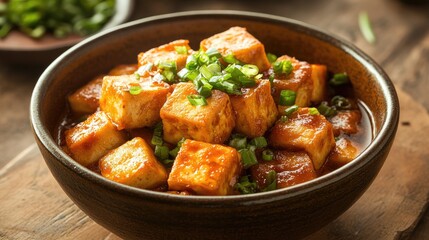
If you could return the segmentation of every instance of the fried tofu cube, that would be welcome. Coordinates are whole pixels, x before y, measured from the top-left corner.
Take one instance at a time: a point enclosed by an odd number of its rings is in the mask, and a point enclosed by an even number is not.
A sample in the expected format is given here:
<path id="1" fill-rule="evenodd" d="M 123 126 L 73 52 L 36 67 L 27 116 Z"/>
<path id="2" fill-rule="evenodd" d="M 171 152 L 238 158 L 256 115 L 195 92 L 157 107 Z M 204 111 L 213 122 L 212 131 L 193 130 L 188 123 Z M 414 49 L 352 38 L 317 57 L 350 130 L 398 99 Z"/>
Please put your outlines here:
<path id="1" fill-rule="evenodd" d="M 120 76 L 106 76 L 103 81 L 100 102 L 100 106 L 101 110 L 105 111 L 117 125 L 119 129 L 128 129 L 153 126 L 161 120 L 159 111 L 165 102 L 170 91 L 170 87 L 168 84 L 161 82 L 153 81 L 149 78 L 137 80 L 134 75 L 124 75 Z M 133 87 L 137 87 L 138 91 L 132 94 L 129 90 Z"/>
<path id="2" fill-rule="evenodd" d="M 331 152 L 328 158 L 327 163 L 330 167 L 337 168 L 342 166 L 350 162 L 357 157 L 357 156 L 360 152 L 360 148 L 359 145 L 346 138 L 340 138 L 340 139 L 336 141 L 336 145 L 335 147 Z"/>
<path id="3" fill-rule="evenodd" d="M 301 151 L 299 152 L 293 152 L 281 150 L 282 151 L 274 151 L 274 156 L 272 161 L 265 161 L 251 167 L 251 174 L 257 185 L 260 190 L 265 188 L 270 184 L 267 181 L 267 176 L 270 171 L 274 170 L 277 174 L 277 180 L 276 184 L 278 189 L 287 187 L 308 181 L 318 177 L 314 169 L 312 161 L 306 152 Z"/>
<path id="4" fill-rule="evenodd" d="M 68 96 L 68 101 L 71 109 L 73 113 L 80 115 L 89 114 L 96 112 L 99 106 L 99 100 L 101 93 L 101 87 L 103 79 L 103 76 L 100 75 L 95 78 L 85 85 L 76 90 L 75 92 Z"/>
<path id="5" fill-rule="evenodd" d="M 234 115 L 229 96 L 227 94 L 217 90 L 212 90 L 212 96 L 206 99 L 208 104 L 204 106 L 193 106 L 189 101 L 187 96 L 198 93 L 192 83 L 180 83 L 175 86 L 174 92 L 168 98 L 160 112 L 163 124 L 164 140 L 170 143 L 175 144 L 183 138 L 196 140 L 211 143 L 223 143 L 228 139 L 235 125 Z"/>
<path id="6" fill-rule="evenodd" d="M 294 151 L 305 150 L 309 155 L 313 162 L 314 167 L 317 171 L 323 165 L 329 153 L 335 145 L 335 141 L 334 137 L 332 124 L 321 114 L 311 114 L 308 108 L 300 108 L 292 114 L 287 121 L 277 121 L 269 135 L 269 141 L 271 145 L 276 148 L 286 149 Z"/>
<path id="7" fill-rule="evenodd" d="M 240 156 L 236 149 L 221 145 L 202 142 L 187 139 L 183 143 L 174 163 L 168 179 L 169 191 L 188 191 L 196 193 L 198 195 L 227 195 L 233 193 L 233 188 L 241 171 L 241 163 Z"/>
<path id="8" fill-rule="evenodd" d="M 117 129 L 106 113 L 98 111 L 87 118 L 85 121 L 78 124 L 72 128 L 65 131 L 65 139 L 68 150 L 72 158 L 82 165 L 87 167 L 95 163 L 109 151 L 123 144 L 127 139 L 125 134 Z"/>
<path id="9" fill-rule="evenodd" d="M 313 88 L 311 96 L 311 102 L 315 103 L 319 103 L 323 101 L 326 95 L 326 93 L 327 89 L 326 89 L 328 73 L 327 74 L 327 69 L 326 65 L 316 64 L 311 64 L 311 70 L 312 68 L 311 75 L 311 79 L 313 83 Z"/>
<path id="10" fill-rule="evenodd" d="M 135 70 L 136 72 L 138 68 L 138 65 L 136 64 L 121 64 L 123 65 L 119 65 L 110 70 L 108 74 L 110 76 L 114 76 L 129 75 L 134 74 Z"/>
<path id="11" fill-rule="evenodd" d="M 181 69 L 186 65 L 186 61 L 191 49 L 189 45 L 189 41 L 181 39 L 160 46 L 141 53 L 138 56 L 138 65 L 143 66 L 149 63 L 153 64 L 155 68 L 159 63 L 166 62 L 175 62 L 177 66 L 177 70 Z M 176 50 L 178 47 L 186 47 L 187 51 L 186 53 L 182 53 Z"/>
<path id="12" fill-rule="evenodd" d="M 283 55 L 276 60 L 278 61 L 287 60 L 291 61 L 293 67 L 293 71 L 287 76 L 275 74 L 275 77 L 273 81 L 273 90 L 272 94 L 275 101 L 278 105 L 280 98 L 280 94 L 282 90 L 293 90 L 296 94 L 295 105 L 302 107 L 309 106 L 312 94 L 313 88 L 313 83 L 311 78 L 311 74 L 312 70 L 310 65 L 306 62 L 295 59 L 286 55 Z M 269 70 L 272 71 L 272 69 Z"/>
<path id="13" fill-rule="evenodd" d="M 103 79 L 104 75 L 99 75 L 88 83 L 80 88 L 70 95 L 68 97 L 69 104 L 73 113 L 81 115 L 84 114 L 91 114 L 98 110 L 99 104 L 99 100 L 101 95 L 101 91 Z M 137 70 L 137 64 L 130 64 L 128 65 L 119 65 L 114 68 L 110 71 L 108 75 L 115 76 L 123 75 L 132 74 Z"/>
<path id="14" fill-rule="evenodd" d="M 103 176 L 113 181 L 135 187 L 146 189 L 152 189 L 159 186 L 167 181 L 168 174 L 164 166 L 159 163 L 156 158 L 151 147 L 142 138 L 136 137 L 112 151 L 99 160 L 99 166 L 102 176 Z"/>
<path id="15" fill-rule="evenodd" d="M 333 126 L 335 136 L 339 136 L 342 133 L 350 135 L 352 134 L 356 134 L 359 130 L 359 125 L 361 118 L 361 114 L 359 110 L 346 110 L 342 111 L 338 111 L 336 115 L 329 119 Z"/>
<path id="16" fill-rule="evenodd" d="M 236 95 L 230 96 L 231 103 L 235 114 L 236 123 L 235 124 L 235 131 L 245 135 L 250 138 L 261 136 L 273 125 L 276 120 L 278 113 L 276 105 L 271 95 L 271 88 L 269 80 L 261 80 L 256 87 L 243 89 L 243 95 Z"/>
<path id="17" fill-rule="evenodd" d="M 226 56 L 232 53 L 234 57 L 241 62 L 258 66 L 260 71 L 265 71 L 270 68 L 270 64 L 266 56 L 264 45 L 244 28 L 240 27 L 233 27 L 223 32 L 219 33 L 201 41 L 200 48 L 206 51 L 207 49 L 214 48 L 218 50 L 222 56 Z"/>

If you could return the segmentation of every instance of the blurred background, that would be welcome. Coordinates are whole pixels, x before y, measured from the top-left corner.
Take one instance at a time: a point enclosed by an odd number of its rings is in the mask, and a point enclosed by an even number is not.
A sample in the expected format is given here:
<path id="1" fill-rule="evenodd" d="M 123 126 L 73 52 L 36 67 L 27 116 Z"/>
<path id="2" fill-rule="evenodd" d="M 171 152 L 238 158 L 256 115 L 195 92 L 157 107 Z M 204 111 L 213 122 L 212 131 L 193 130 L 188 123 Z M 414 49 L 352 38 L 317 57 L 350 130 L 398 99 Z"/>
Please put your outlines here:
<path id="1" fill-rule="evenodd" d="M 182 11 L 223 9 L 259 12 L 291 18 L 313 25 L 324 31 L 351 42 L 380 64 L 391 78 L 397 88 L 413 98 L 416 104 L 420 104 L 425 114 L 429 113 L 429 28 L 429 0 L 272 0 L 253 1 L 237 0 L 224 0 L 218 1 L 202 0 L 198 1 L 190 0 L 167 0 L 145 1 L 127 1 L 126 8 L 115 14 L 121 14 L 119 21 L 130 21 L 146 17 Z M 28 108 L 32 90 L 38 78 L 53 58 L 83 38 L 75 37 L 57 40 L 50 36 L 38 40 L 17 38 L 11 40 L 7 37 L 0 39 L 0 156 L 0 170 L 19 153 L 25 149 L 34 142 L 29 123 Z M 404 230 L 404 236 L 414 239 L 429 239 L 429 213 L 425 211 L 428 199 L 417 221 L 409 224 L 410 228 Z M 362 12 L 368 16 L 367 23 L 375 37 L 375 41 L 369 40 L 363 33 L 359 23 Z M 27 50 L 19 50 L 20 46 Z M 404 126 L 410 123 L 402 122 Z M 0 27 L 2 22 L 0 17 Z"/>

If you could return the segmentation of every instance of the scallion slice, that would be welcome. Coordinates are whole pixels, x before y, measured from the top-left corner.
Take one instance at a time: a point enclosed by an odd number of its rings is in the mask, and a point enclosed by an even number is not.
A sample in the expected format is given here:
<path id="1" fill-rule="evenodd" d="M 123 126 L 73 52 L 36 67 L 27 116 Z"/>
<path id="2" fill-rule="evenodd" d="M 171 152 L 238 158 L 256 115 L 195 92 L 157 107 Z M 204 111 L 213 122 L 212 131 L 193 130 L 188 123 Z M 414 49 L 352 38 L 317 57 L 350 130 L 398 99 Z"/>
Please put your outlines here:
<path id="1" fill-rule="evenodd" d="M 295 104 L 296 96 L 296 92 L 291 90 L 282 90 L 280 93 L 279 105 L 286 106 L 290 106 Z"/>
<path id="2" fill-rule="evenodd" d="M 247 148 L 243 149 L 240 149 L 239 152 L 241 154 L 241 158 L 243 165 L 244 168 L 246 169 L 258 163 L 255 153 L 252 149 L 248 149 Z"/>
<path id="3" fill-rule="evenodd" d="M 263 148 L 267 146 L 268 145 L 267 141 L 265 137 L 261 136 L 262 137 L 257 137 L 252 139 L 249 143 L 257 148 Z"/>
<path id="4" fill-rule="evenodd" d="M 349 79 L 347 74 L 345 73 L 335 73 L 332 78 L 329 80 L 329 84 L 333 86 L 338 86 L 343 85 L 349 83 Z"/>
<path id="5" fill-rule="evenodd" d="M 308 109 L 310 115 L 319 115 L 320 114 L 318 110 L 316 109 L 318 108 L 312 107 Z"/>
<path id="6" fill-rule="evenodd" d="M 237 135 L 235 136 L 233 136 L 229 141 L 228 145 L 238 150 L 243 149 L 247 147 L 247 138 L 245 136 Z"/>
<path id="7" fill-rule="evenodd" d="M 338 95 L 336 96 L 334 96 L 331 100 L 331 105 L 335 107 L 336 109 L 341 110 L 348 110 L 352 108 L 351 102 L 346 98 L 342 96 Z"/>
<path id="8" fill-rule="evenodd" d="M 272 63 L 276 61 L 277 60 L 277 56 L 271 53 L 267 53 L 266 55 L 269 62 Z"/>
<path id="9" fill-rule="evenodd" d="M 163 127 L 162 122 L 159 122 L 155 127 L 153 133 L 152 139 L 151 140 L 151 144 L 156 146 L 161 145 L 163 144 L 163 140 L 162 135 Z"/>
<path id="10" fill-rule="evenodd" d="M 240 61 L 236 59 L 234 55 L 232 54 L 228 54 L 227 56 L 223 57 L 223 59 L 226 63 L 231 64 L 240 64 Z"/>
<path id="11" fill-rule="evenodd" d="M 250 64 L 246 64 L 241 67 L 241 72 L 247 76 L 250 77 L 255 77 L 259 72 L 259 68 L 255 65 Z"/>
<path id="12" fill-rule="evenodd" d="M 129 87 L 129 91 L 131 95 L 137 95 L 141 93 L 142 91 L 142 89 L 140 85 L 133 85 Z"/>
<path id="13" fill-rule="evenodd" d="M 187 47 L 185 46 L 176 46 L 174 47 L 177 53 L 180 54 L 187 54 L 188 52 Z"/>
<path id="14" fill-rule="evenodd" d="M 167 146 L 157 145 L 156 144 L 154 153 L 157 158 L 161 160 L 163 160 L 168 159 L 169 155 L 169 150 Z"/>
<path id="15" fill-rule="evenodd" d="M 370 43 L 372 44 L 375 43 L 376 39 L 375 35 L 372 29 L 371 23 L 367 12 L 364 11 L 359 13 L 359 26 L 362 33 L 365 39 L 366 40 Z"/>
<path id="16" fill-rule="evenodd" d="M 324 115 L 326 117 L 331 117 L 337 114 L 337 112 L 335 108 L 329 106 L 327 102 L 325 101 L 323 101 L 317 108 L 320 114 Z"/>
<path id="17" fill-rule="evenodd" d="M 187 58 L 186 65 L 185 67 L 190 70 L 194 70 L 198 68 L 199 64 L 198 63 L 198 58 L 194 55 L 189 55 Z"/>
<path id="18" fill-rule="evenodd" d="M 208 49 L 207 49 L 205 53 L 211 58 L 214 57 L 218 58 L 222 57 L 218 50 L 215 48 L 210 48 Z"/>
<path id="19" fill-rule="evenodd" d="M 274 170 L 270 170 L 267 175 L 266 180 L 268 183 L 267 187 L 266 187 L 261 191 L 269 191 L 277 189 L 277 174 Z"/>
<path id="20" fill-rule="evenodd" d="M 293 113 L 298 110 L 299 107 L 296 105 L 291 106 L 289 107 L 284 110 L 286 116 L 290 117 L 292 113 Z"/>
<path id="21" fill-rule="evenodd" d="M 274 156 L 274 155 L 273 151 L 269 149 L 265 149 L 262 153 L 262 159 L 265 161 L 269 161 L 273 160 Z"/>
<path id="22" fill-rule="evenodd" d="M 288 75 L 293 71 L 293 66 L 291 61 L 289 60 L 280 60 L 282 61 L 278 61 L 274 62 L 273 67 L 274 72 L 277 74 L 283 74 L 287 76 Z"/>
<path id="23" fill-rule="evenodd" d="M 252 181 L 250 181 L 249 176 L 244 176 L 240 178 L 239 182 L 234 185 L 235 189 L 237 189 L 240 193 L 245 194 L 255 193 L 257 191 L 257 187 L 256 182 Z"/>
<path id="24" fill-rule="evenodd" d="M 203 106 L 207 105 L 207 102 L 205 97 L 200 95 L 194 94 L 192 95 L 188 95 L 187 98 L 190 103 L 194 106 Z"/>

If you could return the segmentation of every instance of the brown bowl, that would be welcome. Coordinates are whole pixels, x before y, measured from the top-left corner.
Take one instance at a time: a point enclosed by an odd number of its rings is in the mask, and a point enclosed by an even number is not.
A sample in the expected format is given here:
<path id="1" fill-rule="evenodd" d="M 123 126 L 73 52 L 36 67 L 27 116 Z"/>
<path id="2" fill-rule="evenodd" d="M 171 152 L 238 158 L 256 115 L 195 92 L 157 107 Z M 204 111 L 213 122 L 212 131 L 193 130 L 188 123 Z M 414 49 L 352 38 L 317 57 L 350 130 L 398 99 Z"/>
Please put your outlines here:
<path id="1" fill-rule="evenodd" d="M 62 55 L 45 70 L 34 89 L 31 101 L 31 120 L 38 145 L 52 174 L 69 197 L 92 219 L 118 236 L 128 239 L 240 239 L 297 238 L 305 236 L 319 229 L 343 213 L 364 193 L 379 171 L 389 151 L 397 129 L 399 110 L 399 103 L 392 83 L 380 67 L 364 53 L 349 43 L 301 22 L 265 14 L 233 11 L 195 11 L 151 17 L 128 23 L 96 35 L 80 43 Z M 216 197 L 175 195 L 134 188 L 110 181 L 79 165 L 56 144 L 57 126 L 67 105 L 65 96 L 98 74 L 106 72 L 117 64 L 136 62 L 136 55 L 140 52 L 180 38 L 189 39 L 196 50 L 201 39 L 225 30 L 232 26 L 243 26 L 264 43 L 268 52 L 285 53 L 309 62 L 326 64 L 332 72 L 348 72 L 357 95 L 368 107 L 373 117 L 374 138 L 370 145 L 351 163 L 317 179 L 288 188 L 258 194 Z"/>

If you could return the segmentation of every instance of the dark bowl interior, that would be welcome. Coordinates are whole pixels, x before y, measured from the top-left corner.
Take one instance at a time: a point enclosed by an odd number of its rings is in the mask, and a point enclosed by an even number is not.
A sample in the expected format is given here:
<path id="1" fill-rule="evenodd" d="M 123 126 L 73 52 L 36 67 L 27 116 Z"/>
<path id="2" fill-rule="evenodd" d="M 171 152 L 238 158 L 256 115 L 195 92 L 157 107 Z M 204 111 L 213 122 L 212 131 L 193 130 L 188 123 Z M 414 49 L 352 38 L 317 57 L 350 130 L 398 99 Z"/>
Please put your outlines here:
<path id="1" fill-rule="evenodd" d="M 246 239 L 276 237 L 298 238 L 314 232 L 337 217 L 351 206 L 365 191 L 377 174 L 387 156 L 397 128 L 399 112 L 398 100 L 392 83 L 380 67 L 366 55 L 350 44 L 305 24 L 289 19 L 256 13 L 229 11 L 196 11 L 147 18 L 125 24 L 92 37 L 69 50 L 48 67 L 37 83 L 31 101 L 31 118 L 38 145 L 53 175 L 70 198 L 87 214 L 98 223 L 119 236 L 126 238 L 173 239 Z M 241 196 L 210 197 L 196 196 L 178 196 L 138 189 L 111 182 L 77 164 L 58 147 L 55 138 L 58 124 L 66 107 L 66 95 L 84 84 L 93 77 L 123 63 L 135 63 L 138 53 L 176 39 L 189 39 L 193 48 L 198 49 L 199 41 L 232 26 L 243 26 L 266 46 L 267 52 L 290 55 L 307 62 L 326 64 L 331 72 L 348 72 L 357 95 L 368 107 L 373 116 L 374 138 L 369 147 L 353 162 L 333 172 L 312 181 L 292 187 L 265 193 Z"/>

